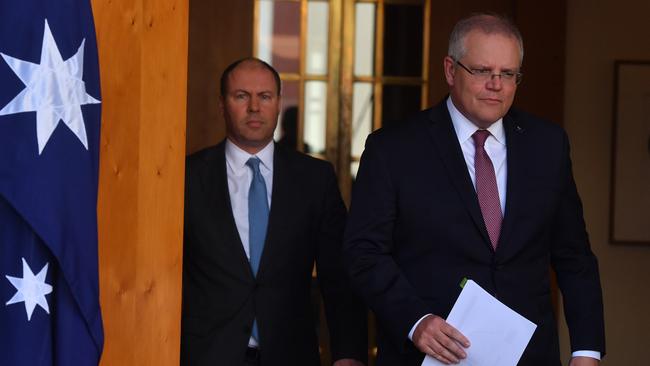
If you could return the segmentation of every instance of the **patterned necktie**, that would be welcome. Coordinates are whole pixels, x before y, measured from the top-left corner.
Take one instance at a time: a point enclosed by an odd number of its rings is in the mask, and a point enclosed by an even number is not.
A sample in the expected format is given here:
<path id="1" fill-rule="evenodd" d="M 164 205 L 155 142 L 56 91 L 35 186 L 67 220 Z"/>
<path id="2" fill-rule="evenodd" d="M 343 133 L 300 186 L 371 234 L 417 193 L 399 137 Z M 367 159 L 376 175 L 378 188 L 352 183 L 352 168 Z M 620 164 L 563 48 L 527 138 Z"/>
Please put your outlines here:
<path id="1" fill-rule="evenodd" d="M 266 236 L 268 222 L 269 210 L 266 185 L 260 171 L 260 159 L 256 157 L 251 157 L 245 164 L 251 168 L 253 175 L 249 191 L 248 202 L 249 238 L 250 265 L 254 275 L 257 276 L 258 270 Z M 252 335 L 255 339 L 259 341 L 259 336 L 257 322 L 256 319 L 253 324 Z"/>
<path id="2" fill-rule="evenodd" d="M 484 148 L 485 141 L 491 134 L 486 130 L 478 130 L 472 136 L 475 146 L 475 154 L 474 159 L 476 183 L 476 190 L 482 214 L 493 249 L 496 249 L 499 239 L 502 221 L 502 213 L 500 203 L 499 195 L 494 168 L 490 159 Z"/>

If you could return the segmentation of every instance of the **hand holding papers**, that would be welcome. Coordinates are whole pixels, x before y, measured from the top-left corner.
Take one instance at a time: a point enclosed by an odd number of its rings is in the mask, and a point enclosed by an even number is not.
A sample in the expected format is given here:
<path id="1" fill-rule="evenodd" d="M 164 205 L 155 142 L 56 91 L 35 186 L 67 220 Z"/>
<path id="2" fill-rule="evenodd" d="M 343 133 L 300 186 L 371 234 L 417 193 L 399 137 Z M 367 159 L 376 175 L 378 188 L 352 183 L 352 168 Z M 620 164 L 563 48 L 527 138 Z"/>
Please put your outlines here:
<path id="1" fill-rule="evenodd" d="M 464 287 L 446 321 L 464 334 L 471 341 L 471 346 L 466 350 L 467 358 L 462 359 L 458 365 L 475 366 L 515 366 L 523 353 L 537 326 L 493 297 L 473 281 L 469 280 Z M 435 366 L 444 364 L 429 356 L 426 356 L 421 366 Z"/>

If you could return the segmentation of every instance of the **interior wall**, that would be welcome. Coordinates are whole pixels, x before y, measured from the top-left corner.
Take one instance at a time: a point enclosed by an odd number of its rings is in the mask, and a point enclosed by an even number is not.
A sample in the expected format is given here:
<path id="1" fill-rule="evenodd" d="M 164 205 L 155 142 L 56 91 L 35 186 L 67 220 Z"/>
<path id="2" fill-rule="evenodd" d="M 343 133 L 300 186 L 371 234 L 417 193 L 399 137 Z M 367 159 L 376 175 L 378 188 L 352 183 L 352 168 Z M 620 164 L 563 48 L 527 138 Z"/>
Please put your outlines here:
<path id="1" fill-rule="evenodd" d="M 571 139 L 575 178 L 584 203 L 585 217 L 590 234 L 592 247 L 599 259 L 605 309 L 607 352 L 603 365 L 638 365 L 647 364 L 647 348 L 650 343 L 650 313 L 648 309 L 650 302 L 650 293 L 647 289 L 650 281 L 650 246 L 629 246 L 613 245 L 609 243 L 610 179 L 614 60 L 618 59 L 635 60 L 650 60 L 650 44 L 648 40 L 648 15 L 650 11 L 650 2 L 643 0 L 620 0 L 615 2 L 603 1 L 574 0 L 568 2 L 567 15 L 565 127 Z M 569 356 L 567 328 L 562 324 L 562 350 L 566 360 Z"/>
<path id="2" fill-rule="evenodd" d="M 253 0 L 222 1 L 204 0 L 194 0 L 189 2 L 189 37 L 187 94 L 187 128 L 186 149 L 188 154 L 215 144 L 225 137 L 225 126 L 218 105 L 220 75 L 227 66 L 235 60 L 253 55 L 253 23 L 254 11 Z"/>

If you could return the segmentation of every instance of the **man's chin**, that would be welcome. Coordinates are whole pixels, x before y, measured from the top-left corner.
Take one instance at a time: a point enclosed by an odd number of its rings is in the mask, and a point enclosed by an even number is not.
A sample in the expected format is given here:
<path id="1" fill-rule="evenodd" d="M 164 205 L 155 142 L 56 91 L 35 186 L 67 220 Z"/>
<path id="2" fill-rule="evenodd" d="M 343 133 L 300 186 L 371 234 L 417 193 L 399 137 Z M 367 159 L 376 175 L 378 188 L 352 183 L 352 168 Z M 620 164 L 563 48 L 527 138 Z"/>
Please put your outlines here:
<path id="1" fill-rule="evenodd" d="M 478 126 L 482 128 L 487 128 L 505 115 L 505 111 L 504 113 L 500 108 L 498 110 L 494 110 L 489 113 L 484 113 L 477 116 L 477 121 L 475 121 Z"/>

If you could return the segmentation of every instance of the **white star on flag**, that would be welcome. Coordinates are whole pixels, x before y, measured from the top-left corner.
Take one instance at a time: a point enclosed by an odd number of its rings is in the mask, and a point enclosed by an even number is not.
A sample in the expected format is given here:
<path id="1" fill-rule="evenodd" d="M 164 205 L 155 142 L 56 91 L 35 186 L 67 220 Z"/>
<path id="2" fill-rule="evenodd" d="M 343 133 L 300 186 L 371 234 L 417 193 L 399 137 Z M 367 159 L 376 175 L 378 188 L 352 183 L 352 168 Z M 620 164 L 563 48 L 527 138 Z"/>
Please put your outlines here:
<path id="1" fill-rule="evenodd" d="M 86 130 L 80 105 L 102 103 L 85 92 L 85 83 L 82 79 L 83 75 L 84 38 L 75 55 L 64 61 L 54 39 L 46 19 L 42 44 L 40 64 L 36 64 L 0 53 L 4 60 L 26 86 L 16 97 L 0 110 L 0 115 L 5 115 L 26 112 L 36 111 L 37 136 L 38 148 L 40 156 L 60 120 L 76 135 L 86 149 L 88 149 Z"/>
<path id="2" fill-rule="evenodd" d="M 53 291 L 53 287 L 45 282 L 46 277 L 49 264 L 47 262 L 37 275 L 34 274 L 24 258 L 22 258 L 23 270 L 23 278 L 19 278 L 10 276 L 5 276 L 17 290 L 16 294 L 6 303 L 6 306 L 24 301 L 25 308 L 29 322 L 37 304 L 49 314 L 49 307 L 45 295 L 49 294 Z"/>

